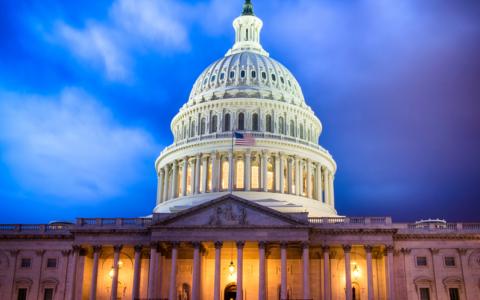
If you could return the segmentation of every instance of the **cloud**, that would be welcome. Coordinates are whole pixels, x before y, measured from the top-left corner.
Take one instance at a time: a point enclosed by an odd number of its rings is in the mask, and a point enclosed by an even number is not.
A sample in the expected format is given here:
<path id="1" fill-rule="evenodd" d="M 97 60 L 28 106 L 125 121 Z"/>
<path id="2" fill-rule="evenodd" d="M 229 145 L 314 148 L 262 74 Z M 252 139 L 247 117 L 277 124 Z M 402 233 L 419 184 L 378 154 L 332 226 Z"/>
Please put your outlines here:
<path id="1" fill-rule="evenodd" d="M 148 174 L 148 167 L 152 166 L 155 153 L 159 148 L 148 133 L 141 129 L 122 125 L 114 119 L 109 110 L 99 104 L 81 89 L 67 88 L 58 95 L 50 96 L 29 95 L 0 92 L 0 144 L 3 144 L 3 160 L 21 187 L 35 195 L 48 196 L 75 201 L 94 201 L 123 195 L 133 185 Z"/>

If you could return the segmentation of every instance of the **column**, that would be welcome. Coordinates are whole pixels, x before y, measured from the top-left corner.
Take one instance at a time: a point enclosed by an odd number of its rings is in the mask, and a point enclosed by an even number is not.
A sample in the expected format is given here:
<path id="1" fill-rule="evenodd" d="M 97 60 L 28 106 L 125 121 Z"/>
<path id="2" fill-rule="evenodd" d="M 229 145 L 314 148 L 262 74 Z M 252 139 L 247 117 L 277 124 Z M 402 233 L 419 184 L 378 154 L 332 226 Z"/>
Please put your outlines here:
<path id="1" fill-rule="evenodd" d="M 295 183 L 296 187 L 295 189 L 295 193 L 298 197 L 301 193 L 299 192 L 301 191 L 300 178 L 301 171 L 300 168 L 300 159 L 297 157 L 295 157 Z"/>
<path id="2" fill-rule="evenodd" d="M 233 191 L 233 187 L 234 163 L 233 153 L 231 149 L 230 148 L 228 155 L 229 162 L 229 166 L 228 191 L 231 192 Z"/>
<path id="3" fill-rule="evenodd" d="M 284 156 L 282 152 L 280 152 L 279 155 L 279 177 L 279 191 L 280 193 L 284 193 Z"/>
<path id="4" fill-rule="evenodd" d="M 177 263 L 178 251 L 179 242 L 173 242 L 172 245 L 171 267 L 170 285 L 169 290 L 169 300 L 176 300 L 177 295 L 176 284 Z"/>
<path id="5" fill-rule="evenodd" d="M 139 299 L 140 283 L 141 261 L 141 253 L 143 246 L 141 245 L 135 245 L 134 248 L 134 272 L 133 281 L 132 296 L 132 300 Z"/>
<path id="6" fill-rule="evenodd" d="M 158 246 L 155 242 L 151 244 L 150 253 L 149 272 L 148 283 L 147 294 L 147 298 L 151 299 L 155 298 L 155 284 L 157 265 L 158 262 L 157 257 L 158 259 L 157 252 Z"/>
<path id="7" fill-rule="evenodd" d="M 95 300 L 96 298 L 97 284 L 98 273 L 99 263 L 100 252 L 102 247 L 101 245 L 97 245 L 93 246 L 93 261 L 92 274 L 90 291 L 90 295 L 89 299 L 91 300 Z"/>
<path id="8" fill-rule="evenodd" d="M 332 173 L 329 173 L 329 187 L 330 201 L 330 205 L 333 206 L 334 206 L 334 188 L 333 181 L 334 179 Z"/>
<path id="9" fill-rule="evenodd" d="M 247 149 L 245 153 L 245 162 L 244 179 L 245 191 L 250 191 L 251 185 L 251 153 L 249 149 Z"/>
<path id="10" fill-rule="evenodd" d="M 114 248 L 114 263 L 113 267 L 114 273 L 112 279 L 111 298 L 111 300 L 117 300 L 118 280 L 119 267 L 118 263 L 120 258 L 120 252 L 122 248 L 122 245 L 115 245 Z"/>
<path id="11" fill-rule="evenodd" d="M 173 170 L 172 175 L 173 177 L 171 181 L 172 182 L 171 191 L 171 196 L 170 198 L 172 199 L 177 197 L 178 185 L 178 162 L 176 161 L 174 161 L 172 166 Z"/>
<path id="12" fill-rule="evenodd" d="M 287 299 L 287 243 L 281 243 L 280 249 L 281 255 L 281 299 Z"/>
<path id="13" fill-rule="evenodd" d="M 215 244 L 215 262 L 214 283 L 214 300 L 220 300 L 220 290 L 221 270 L 221 249 L 224 243 L 220 241 L 216 241 Z"/>
<path id="14" fill-rule="evenodd" d="M 182 193 L 181 196 L 186 196 L 187 188 L 187 180 L 188 162 L 188 157 L 185 157 L 183 161 L 182 172 L 182 181 L 181 185 L 182 189 Z"/>
<path id="15" fill-rule="evenodd" d="M 459 260 L 462 277 L 462 281 L 464 282 L 465 294 L 465 298 L 466 300 L 470 299 L 470 291 L 471 287 L 470 286 L 467 282 L 466 278 L 469 277 L 468 262 L 468 257 L 467 255 L 468 249 L 464 248 L 459 248 L 457 249 L 459 256 Z"/>
<path id="16" fill-rule="evenodd" d="M 318 162 L 316 172 L 317 170 L 317 176 L 316 180 L 317 184 L 317 199 L 318 201 L 323 202 L 322 187 L 322 167 L 320 163 L 319 164 Z"/>
<path id="17" fill-rule="evenodd" d="M 70 281 L 71 279 L 71 284 L 70 289 L 71 287 L 69 300 L 73 300 L 76 299 L 76 279 L 77 271 L 78 259 L 81 249 L 82 248 L 78 245 L 73 245 L 72 250 L 73 259 L 72 263 L 72 267 L 70 270 L 71 273 L 69 275 Z"/>
<path id="18" fill-rule="evenodd" d="M 201 243 L 199 242 L 194 242 L 193 245 L 194 249 L 193 254 L 193 266 L 192 285 L 192 299 L 200 299 L 200 251 Z"/>
<path id="19" fill-rule="evenodd" d="M 218 180 L 217 182 L 218 174 L 218 170 L 216 160 L 217 162 L 217 153 L 212 151 L 211 156 L 212 175 L 211 182 L 211 188 L 212 192 L 217 192 L 218 190 Z"/>
<path id="20" fill-rule="evenodd" d="M 303 266 L 303 298 L 306 299 L 310 299 L 310 278 L 309 274 L 310 270 L 309 251 L 309 246 L 308 242 L 304 242 L 303 244 L 302 242 L 302 248 L 303 254 L 302 252 Z"/>
<path id="21" fill-rule="evenodd" d="M 394 295 L 393 274 L 393 252 L 394 248 L 392 245 L 388 245 L 385 250 L 387 258 L 386 262 L 387 272 L 386 271 L 387 277 L 387 292 L 388 298 L 389 300 L 393 300 L 395 299 Z"/>
<path id="22" fill-rule="evenodd" d="M 166 166 L 162 169 L 164 169 L 164 176 L 163 193 L 162 202 L 164 202 L 168 200 L 168 166 Z"/>
<path id="23" fill-rule="evenodd" d="M 202 177 L 202 192 L 205 193 L 207 192 L 207 188 L 208 170 L 208 156 L 204 155 L 202 157 L 202 170 L 203 168 Z"/>
<path id="24" fill-rule="evenodd" d="M 310 159 L 307 159 L 307 196 L 308 198 L 312 198 L 312 187 L 311 183 L 312 183 L 311 177 L 312 169 L 312 163 Z"/>
<path id="25" fill-rule="evenodd" d="M 195 173 L 194 182 L 195 190 L 192 189 L 192 193 L 199 194 L 200 192 L 200 173 L 201 169 L 200 167 L 201 161 L 201 157 L 199 153 L 196 158 Z"/>
<path id="26" fill-rule="evenodd" d="M 367 272 L 367 278 L 368 296 L 368 300 L 373 300 L 374 298 L 373 281 L 373 277 L 372 258 L 372 246 L 368 245 L 364 246 L 366 252 Z"/>
<path id="27" fill-rule="evenodd" d="M 287 191 L 288 189 L 288 194 L 292 194 L 293 192 L 292 186 L 293 184 L 293 180 L 292 176 L 293 170 L 293 160 L 292 158 L 288 158 L 287 175 L 287 182 L 288 186 Z"/>
<path id="28" fill-rule="evenodd" d="M 163 169 L 160 169 L 159 172 L 157 187 L 157 199 L 156 203 L 157 205 L 161 203 L 162 201 L 163 188 L 164 174 Z"/>
<path id="29" fill-rule="evenodd" d="M 258 299 L 261 300 L 265 300 L 266 298 L 266 277 L 265 279 L 266 274 L 265 265 L 266 267 L 265 258 L 265 251 L 266 243 L 262 241 L 261 240 L 258 244 L 259 250 L 259 294 Z"/>
<path id="30" fill-rule="evenodd" d="M 323 273 L 324 289 L 323 293 L 324 297 L 323 299 L 325 300 L 329 300 L 331 299 L 331 295 L 330 274 L 330 265 L 329 250 L 329 246 L 322 246 L 323 254 L 324 265 L 323 268 Z"/>
<path id="31" fill-rule="evenodd" d="M 280 183 L 279 185 L 280 177 L 280 168 L 279 161 L 277 153 L 272 153 L 271 156 L 273 160 L 274 164 L 274 186 L 273 191 L 278 193 L 279 191 L 280 193 Z"/>
<path id="32" fill-rule="evenodd" d="M 261 164 L 262 170 L 262 178 L 261 182 L 263 191 L 266 192 L 268 191 L 268 187 L 267 182 L 268 182 L 267 177 L 267 170 L 268 152 L 264 150 L 262 152 L 262 160 Z"/>
<path id="33" fill-rule="evenodd" d="M 237 247 L 237 289 L 236 300 L 243 300 L 243 250 L 245 243 L 244 241 L 237 241 L 236 245 Z"/>
<path id="34" fill-rule="evenodd" d="M 345 285 L 346 298 L 347 300 L 351 300 L 352 298 L 352 291 L 351 270 L 351 264 L 350 259 L 351 245 L 343 245 L 344 254 L 345 260 L 345 277 L 346 287 Z"/>
<path id="35" fill-rule="evenodd" d="M 325 204 L 330 205 L 329 190 L 328 177 L 328 173 L 329 173 L 327 168 L 325 166 L 323 169 L 323 175 L 324 193 L 324 203 L 327 203 Z"/>

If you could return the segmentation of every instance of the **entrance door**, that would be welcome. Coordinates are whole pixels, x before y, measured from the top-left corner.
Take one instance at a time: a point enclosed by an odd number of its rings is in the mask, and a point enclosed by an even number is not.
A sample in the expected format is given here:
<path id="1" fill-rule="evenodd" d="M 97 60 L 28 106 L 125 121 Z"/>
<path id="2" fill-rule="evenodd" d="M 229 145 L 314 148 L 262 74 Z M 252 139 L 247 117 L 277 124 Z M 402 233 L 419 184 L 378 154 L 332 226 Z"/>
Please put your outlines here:
<path id="1" fill-rule="evenodd" d="M 236 284 L 232 283 L 228 285 L 227 285 L 224 292 L 224 300 L 234 300 L 236 299 L 236 295 L 237 289 Z"/>

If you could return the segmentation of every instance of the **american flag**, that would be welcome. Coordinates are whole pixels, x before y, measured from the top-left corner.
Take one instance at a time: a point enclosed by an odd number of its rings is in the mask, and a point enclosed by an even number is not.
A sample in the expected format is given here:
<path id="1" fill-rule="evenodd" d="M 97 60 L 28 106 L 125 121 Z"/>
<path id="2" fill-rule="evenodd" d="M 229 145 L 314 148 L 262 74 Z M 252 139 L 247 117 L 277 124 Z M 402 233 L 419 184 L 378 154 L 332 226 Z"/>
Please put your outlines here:
<path id="1" fill-rule="evenodd" d="M 244 133 L 234 132 L 235 144 L 235 145 L 250 146 L 254 146 L 255 144 L 255 139 L 251 133 Z"/>

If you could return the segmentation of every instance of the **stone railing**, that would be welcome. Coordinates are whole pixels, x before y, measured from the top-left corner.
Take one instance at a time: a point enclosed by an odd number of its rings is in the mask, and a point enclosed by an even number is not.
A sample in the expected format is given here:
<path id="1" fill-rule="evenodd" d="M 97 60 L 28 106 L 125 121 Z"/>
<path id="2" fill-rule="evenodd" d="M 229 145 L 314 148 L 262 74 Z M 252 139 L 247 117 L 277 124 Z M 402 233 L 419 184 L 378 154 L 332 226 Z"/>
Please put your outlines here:
<path id="1" fill-rule="evenodd" d="M 429 223 L 425 224 L 419 223 L 397 223 L 393 225 L 398 229 L 402 231 L 415 232 L 459 232 L 457 231 L 466 232 L 480 232 L 480 223 Z"/>
<path id="2" fill-rule="evenodd" d="M 278 134 L 266 132 L 248 131 L 257 139 L 271 139 L 288 142 L 301 144 L 310 147 L 328 154 L 328 151 L 321 146 L 319 144 L 307 141 L 307 140 L 289 136 L 288 135 Z M 185 139 L 175 142 L 171 145 L 165 148 L 161 153 L 161 155 L 177 147 L 192 143 L 199 142 L 206 140 L 219 139 L 231 139 L 234 132 L 222 132 L 218 133 L 206 134 Z M 247 131 L 242 131 L 242 133 L 247 132 Z"/>
<path id="3" fill-rule="evenodd" d="M 152 218 L 78 218 L 76 224 L 77 227 L 146 227 L 152 224 Z"/>
<path id="4" fill-rule="evenodd" d="M 0 233 L 68 233 L 71 228 L 74 224 L 0 224 Z"/>
<path id="5" fill-rule="evenodd" d="M 392 221 L 391 217 L 309 217 L 308 219 L 310 224 L 319 225 L 357 226 L 360 227 L 366 225 L 391 225 Z"/>

